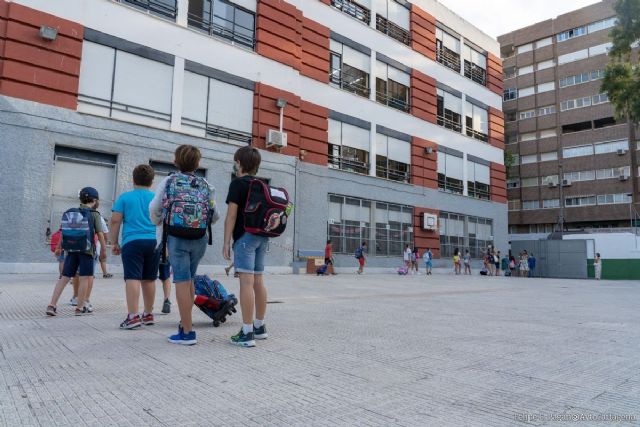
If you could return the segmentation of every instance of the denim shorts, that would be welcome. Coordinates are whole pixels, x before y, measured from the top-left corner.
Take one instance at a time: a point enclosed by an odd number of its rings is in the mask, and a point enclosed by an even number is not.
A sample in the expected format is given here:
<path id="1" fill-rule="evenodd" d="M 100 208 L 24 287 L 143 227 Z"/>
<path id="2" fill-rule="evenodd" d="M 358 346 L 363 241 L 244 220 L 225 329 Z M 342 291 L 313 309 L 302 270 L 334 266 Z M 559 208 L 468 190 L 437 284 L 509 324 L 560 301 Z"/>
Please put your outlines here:
<path id="1" fill-rule="evenodd" d="M 190 240 L 179 238 L 172 236 L 167 236 L 167 244 L 169 257 L 173 271 L 173 279 L 174 283 L 193 280 L 195 276 L 200 261 L 205 254 L 207 243 L 207 236 L 194 240 Z"/>
<path id="2" fill-rule="evenodd" d="M 80 277 L 94 276 L 94 259 L 92 255 L 81 253 L 67 253 L 64 263 L 62 275 L 64 277 L 73 278 L 78 273 Z"/>
<path id="3" fill-rule="evenodd" d="M 140 239 L 130 241 L 123 246 L 121 250 L 122 254 L 122 260 L 125 280 L 131 280 L 152 281 L 157 279 L 158 275 L 159 251 L 156 251 L 156 239 Z"/>
<path id="4" fill-rule="evenodd" d="M 233 246 L 234 256 L 234 267 L 237 273 L 244 273 L 263 274 L 264 270 L 264 260 L 268 244 L 268 237 L 255 235 L 250 233 L 244 233 L 241 238 L 236 241 Z"/>

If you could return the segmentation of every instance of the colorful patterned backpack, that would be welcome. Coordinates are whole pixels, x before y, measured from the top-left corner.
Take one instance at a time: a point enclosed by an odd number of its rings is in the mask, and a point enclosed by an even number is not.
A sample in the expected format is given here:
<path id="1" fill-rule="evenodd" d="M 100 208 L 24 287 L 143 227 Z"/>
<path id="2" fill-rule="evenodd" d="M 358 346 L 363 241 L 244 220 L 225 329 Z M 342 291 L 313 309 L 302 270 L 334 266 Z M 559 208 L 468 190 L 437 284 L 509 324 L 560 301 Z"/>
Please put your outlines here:
<path id="1" fill-rule="evenodd" d="M 212 244 L 211 228 L 212 212 L 209 202 L 210 196 L 209 185 L 203 177 L 181 173 L 171 174 L 167 182 L 165 193 L 162 202 L 165 216 L 164 223 L 164 241 L 168 235 L 190 240 L 201 239 L 209 230 L 209 245 Z"/>

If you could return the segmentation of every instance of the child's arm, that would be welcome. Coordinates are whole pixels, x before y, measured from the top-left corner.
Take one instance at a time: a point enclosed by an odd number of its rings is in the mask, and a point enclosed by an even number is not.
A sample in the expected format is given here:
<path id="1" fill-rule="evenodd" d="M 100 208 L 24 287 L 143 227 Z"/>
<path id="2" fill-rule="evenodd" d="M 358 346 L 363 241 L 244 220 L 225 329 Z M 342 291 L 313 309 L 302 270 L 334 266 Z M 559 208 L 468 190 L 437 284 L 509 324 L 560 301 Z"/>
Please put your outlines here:
<path id="1" fill-rule="evenodd" d="M 54 251 L 54 253 L 56 256 L 60 256 L 62 252 L 62 238 L 59 240 Z"/>
<path id="2" fill-rule="evenodd" d="M 227 260 L 231 260 L 231 239 L 237 216 L 238 206 L 235 202 L 228 202 L 228 208 L 224 226 L 224 232 L 223 257 Z"/>
<path id="3" fill-rule="evenodd" d="M 214 187 L 207 183 L 209 187 L 209 207 L 212 213 L 211 216 L 211 224 L 215 224 L 220 218 L 220 214 L 219 214 L 217 205 L 215 199 L 216 191 Z"/>
<path id="4" fill-rule="evenodd" d="M 102 261 L 106 261 L 107 257 L 106 252 L 106 243 L 105 234 L 102 232 L 98 232 L 97 235 L 98 235 L 98 239 L 100 243 L 101 247 L 99 256 L 99 260 Z"/>
<path id="5" fill-rule="evenodd" d="M 162 199 L 163 199 L 166 187 L 167 181 L 170 177 L 166 177 L 160 182 L 156 188 L 154 197 L 149 205 L 149 209 L 150 219 L 154 225 L 159 225 L 162 223 L 163 217 Z"/>
<path id="6" fill-rule="evenodd" d="M 120 229 L 123 217 L 122 213 L 114 211 L 112 211 L 111 221 L 110 228 L 110 239 L 112 243 L 112 255 L 120 255 L 121 251 L 120 252 L 119 239 Z"/>

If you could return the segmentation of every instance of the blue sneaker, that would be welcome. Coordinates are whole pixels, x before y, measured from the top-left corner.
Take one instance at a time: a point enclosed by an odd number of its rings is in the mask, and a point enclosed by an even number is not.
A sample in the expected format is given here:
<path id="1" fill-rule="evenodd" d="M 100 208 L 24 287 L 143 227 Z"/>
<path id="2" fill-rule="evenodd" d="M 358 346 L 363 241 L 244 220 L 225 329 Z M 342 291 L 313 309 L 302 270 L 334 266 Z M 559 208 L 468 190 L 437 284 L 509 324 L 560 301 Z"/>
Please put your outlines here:
<path id="1" fill-rule="evenodd" d="M 171 343 L 183 345 L 193 345 L 197 343 L 196 332 L 192 330 L 191 332 L 185 333 L 182 327 L 179 327 L 178 333 L 169 337 L 168 340 Z"/>
<path id="2" fill-rule="evenodd" d="M 254 333 L 252 332 L 245 334 L 242 329 L 237 334 L 231 337 L 231 343 L 235 345 L 247 347 L 255 347 Z"/>
<path id="3" fill-rule="evenodd" d="M 254 324 L 254 338 L 260 340 L 268 339 L 267 338 L 268 336 L 265 324 L 264 324 L 260 327 L 256 327 Z"/>

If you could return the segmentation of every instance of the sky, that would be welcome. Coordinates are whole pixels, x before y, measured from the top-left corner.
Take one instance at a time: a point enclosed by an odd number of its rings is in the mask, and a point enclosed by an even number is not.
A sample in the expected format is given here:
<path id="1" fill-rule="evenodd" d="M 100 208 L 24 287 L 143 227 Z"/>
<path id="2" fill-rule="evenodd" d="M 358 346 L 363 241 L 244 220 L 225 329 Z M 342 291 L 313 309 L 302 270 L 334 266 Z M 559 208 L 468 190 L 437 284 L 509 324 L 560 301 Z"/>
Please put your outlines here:
<path id="1" fill-rule="evenodd" d="M 598 0 L 437 0 L 442 4 L 484 32 L 495 38 L 501 35 L 526 26 L 555 17 L 559 15 L 591 4 L 598 3 Z"/>

